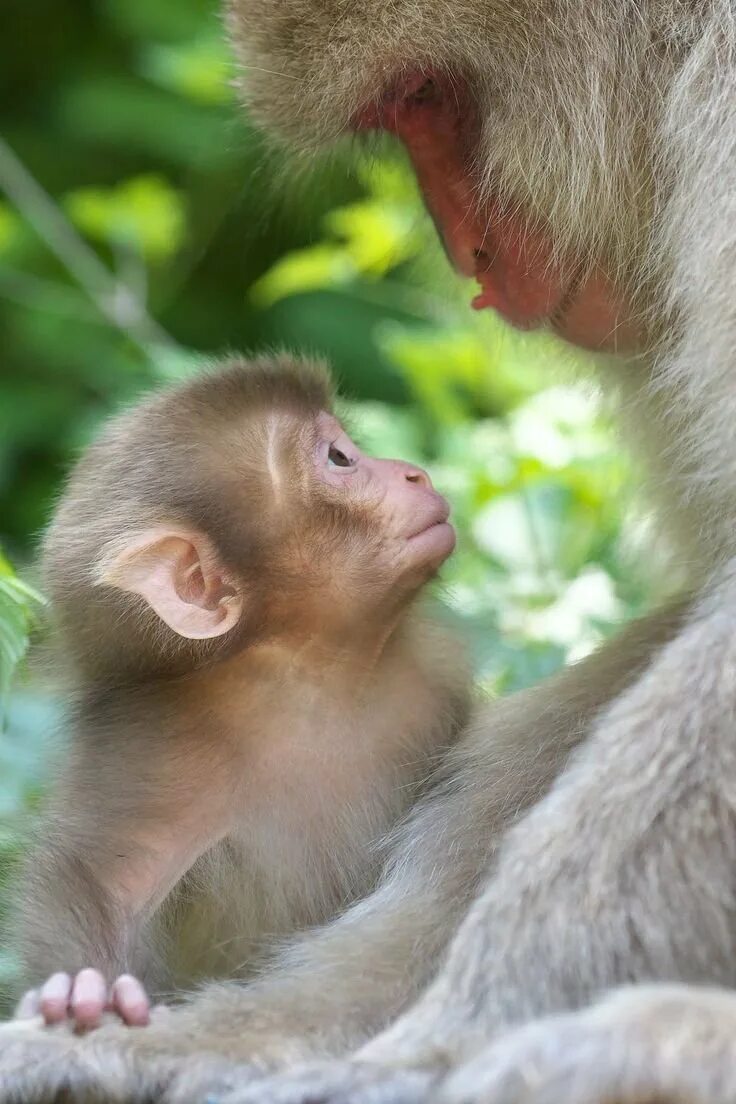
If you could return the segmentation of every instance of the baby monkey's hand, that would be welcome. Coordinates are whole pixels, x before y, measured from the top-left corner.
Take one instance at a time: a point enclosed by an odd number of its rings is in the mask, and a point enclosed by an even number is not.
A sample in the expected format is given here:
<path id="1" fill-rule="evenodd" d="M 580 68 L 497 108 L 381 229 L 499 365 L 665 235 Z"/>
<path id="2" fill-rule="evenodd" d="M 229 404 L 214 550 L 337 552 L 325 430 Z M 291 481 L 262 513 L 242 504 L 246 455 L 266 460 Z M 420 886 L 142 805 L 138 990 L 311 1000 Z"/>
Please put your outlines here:
<path id="1" fill-rule="evenodd" d="M 86 1032 L 100 1026 L 106 1013 L 113 1013 L 127 1026 L 144 1026 L 148 1024 L 151 1011 L 149 999 L 143 986 L 138 979 L 128 974 L 121 975 L 109 986 L 102 973 L 96 969 L 88 968 L 80 971 L 74 976 L 64 972 L 55 973 L 47 979 L 41 988 L 28 991 L 22 998 L 15 1013 L 15 1019 L 28 1019 L 41 1016 L 47 1026 L 69 1021 L 78 1032 Z"/>

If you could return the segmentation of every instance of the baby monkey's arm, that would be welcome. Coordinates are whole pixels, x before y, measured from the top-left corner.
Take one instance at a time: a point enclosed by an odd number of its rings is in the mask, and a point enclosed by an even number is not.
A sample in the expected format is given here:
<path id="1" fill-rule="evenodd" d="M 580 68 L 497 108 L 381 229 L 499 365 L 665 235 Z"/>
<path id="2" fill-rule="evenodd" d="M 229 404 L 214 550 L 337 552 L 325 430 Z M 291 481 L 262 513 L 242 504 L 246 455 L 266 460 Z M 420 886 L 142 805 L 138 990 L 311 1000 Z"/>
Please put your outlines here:
<path id="1" fill-rule="evenodd" d="M 161 948 L 157 948 L 149 922 L 154 911 L 201 854 L 224 836 L 227 829 L 221 796 L 227 789 L 210 760 L 206 769 L 195 749 L 164 745 L 162 737 L 149 734 L 145 749 L 133 738 L 124 743 L 100 741 L 95 747 L 79 747 L 55 790 L 39 844 L 28 863 L 20 906 L 19 931 L 25 981 L 32 986 L 20 1000 L 16 1016 L 41 1016 L 50 1024 L 70 1018 L 80 1030 L 97 1026 L 108 1009 L 130 1024 L 146 1024 L 150 1009 L 146 988 L 158 989 L 166 982 Z"/>

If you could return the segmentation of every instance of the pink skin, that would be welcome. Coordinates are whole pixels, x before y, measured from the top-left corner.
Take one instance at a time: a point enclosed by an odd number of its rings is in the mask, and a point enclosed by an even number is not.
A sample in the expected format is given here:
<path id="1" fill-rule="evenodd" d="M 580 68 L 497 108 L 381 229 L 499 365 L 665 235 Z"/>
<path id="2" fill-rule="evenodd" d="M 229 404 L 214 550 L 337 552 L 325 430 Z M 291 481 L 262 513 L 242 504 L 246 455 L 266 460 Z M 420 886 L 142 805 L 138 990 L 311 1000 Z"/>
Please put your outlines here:
<path id="1" fill-rule="evenodd" d="M 150 1002 L 142 985 L 136 978 L 127 974 L 120 975 L 110 988 L 99 970 L 88 968 L 81 970 L 75 977 L 61 971 L 49 977 L 39 990 L 31 990 L 24 995 L 16 1011 L 16 1019 L 30 1019 L 41 1015 L 48 1026 L 71 1020 L 80 1033 L 99 1027 L 106 1012 L 114 1013 L 128 1026 L 145 1026 L 150 1021 Z"/>
<path id="2" fill-rule="evenodd" d="M 321 439 L 315 460 L 317 476 L 336 489 L 343 489 L 352 496 L 378 506 L 385 520 L 387 540 L 396 556 L 399 571 L 426 567 L 431 569 L 439 567 L 453 551 L 456 539 L 454 529 L 449 523 L 449 504 L 434 488 L 429 475 L 420 467 L 397 460 L 375 458 L 364 454 L 348 436 L 335 418 L 323 412 L 319 422 Z M 350 462 L 344 465 L 343 458 Z"/>

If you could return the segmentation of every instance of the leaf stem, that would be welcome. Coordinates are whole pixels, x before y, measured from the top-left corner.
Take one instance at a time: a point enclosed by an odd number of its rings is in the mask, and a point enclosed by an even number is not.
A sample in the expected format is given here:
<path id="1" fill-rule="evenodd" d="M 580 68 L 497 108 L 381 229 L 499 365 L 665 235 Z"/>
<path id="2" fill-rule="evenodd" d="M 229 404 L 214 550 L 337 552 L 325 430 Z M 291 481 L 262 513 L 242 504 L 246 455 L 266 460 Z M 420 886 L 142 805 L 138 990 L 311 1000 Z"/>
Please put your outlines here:
<path id="1" fill-rule="evenodd" d="M 12 203 L 83 289 L 99 311 L 114 327 L 122 332 L 150 358 L 152 347 L 176 348 L 176 342 L 149 314 L 141 297 L 127 284 L 113 275 L 75 229 L 56 202 L 29 171 L 0 134 L 0 187 Z"/>

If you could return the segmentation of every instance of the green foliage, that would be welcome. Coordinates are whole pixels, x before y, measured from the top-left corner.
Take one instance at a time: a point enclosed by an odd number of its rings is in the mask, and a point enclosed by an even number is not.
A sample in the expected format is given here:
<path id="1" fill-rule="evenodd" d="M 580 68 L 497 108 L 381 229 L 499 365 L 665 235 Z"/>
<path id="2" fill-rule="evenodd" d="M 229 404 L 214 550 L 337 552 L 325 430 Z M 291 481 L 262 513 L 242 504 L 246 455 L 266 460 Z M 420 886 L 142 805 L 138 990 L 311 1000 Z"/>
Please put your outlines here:
<path id="1" fill-rule="evenodd" d="M 18 577 L 0 550 L 0 778 L 3 782 L 0 786 L 0 931 L 6 918 L 8 898 L 6 891 L 20 853 L 24 813 L 33 808 L 38 791 L 38 778 L 40 773 L 39 734 L 37 726 L 23 736 L 16 723 L 11 727 L 7 709 L 11 680 L 28 647 L 30 634 L 43 599 L 37 591 Z M 15 977 L 16 963 L 11 953 L 0 946 L 0 1016 L 9 1010 L 5 994 L 12 986 Z M 15 722 L 23 713 L 19 694 L 10 709 Z M 34 697 L 31 701 L 31 711 L 37 704 Z"/>
<path id="2" fill-rule="evenodd" d="M 14 672 L 27 650 L 30 633 L 38 607 L 43 604 L 43 597 L 34 589 L 17 577 L 10 564 L 0 550 L 0 711 L 3 709 Z"/>

